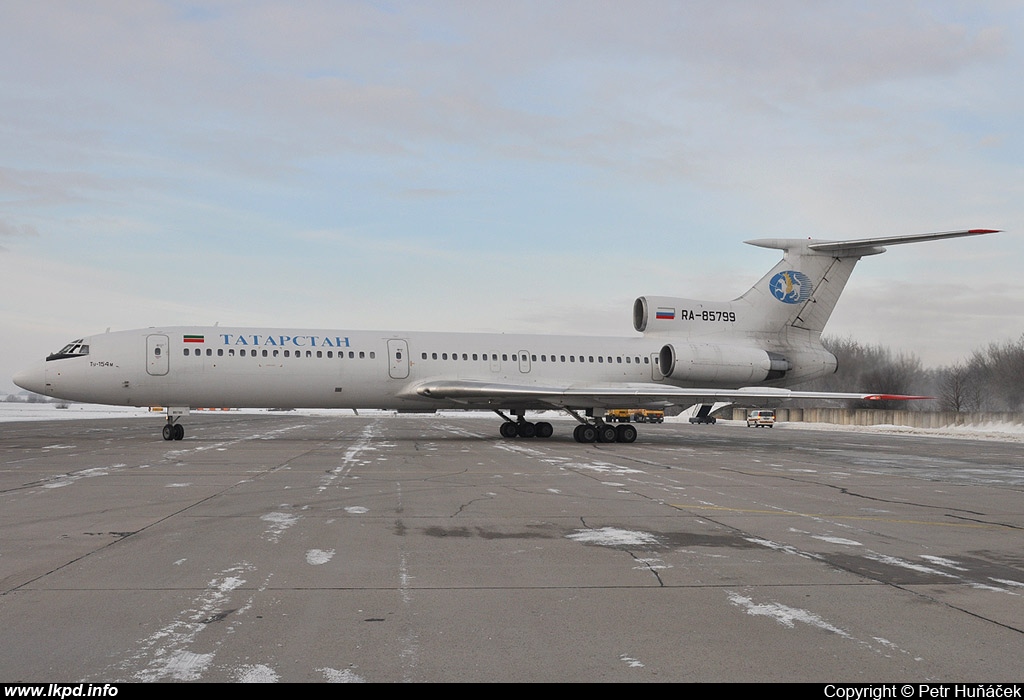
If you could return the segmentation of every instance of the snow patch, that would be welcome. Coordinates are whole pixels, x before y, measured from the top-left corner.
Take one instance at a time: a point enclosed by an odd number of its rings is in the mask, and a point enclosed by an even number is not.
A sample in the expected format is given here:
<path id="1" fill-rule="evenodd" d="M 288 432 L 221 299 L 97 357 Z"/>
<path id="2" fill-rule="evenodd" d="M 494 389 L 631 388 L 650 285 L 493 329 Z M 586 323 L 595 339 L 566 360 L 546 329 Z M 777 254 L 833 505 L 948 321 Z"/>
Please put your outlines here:
<path id="1" fill-rule="evenodd" d="M 279 675 L 270 667 L 263 664 L 256 664 L 241 667 L 236 673 L 236 680 L 241 683 L 276 683 L 279 679 Z"/>
<path id="2" fill-rule="evenodd" d="M 791 607 L 778 603 L 754 603 L 751 599 L 729 591 L 728 595 L 731 603 L 744 609 L 749 615 L 770 617 L 789 629 L 795 627 L 795 623 L 799 622 L 828 631 L 847 638 L 852 638 L 849 633 L 825 621 L 817 615 L 806 610 Z"/>
<path id="3" fill-rule="evenodd" d="M 655 545 L 659 542 L 656 537 L 649 533 L 627 530 L 609 527 L 604 528 L 581 530 L 567 536 L 567 538 L 578 542 L 608 546 L 626 546 Z"/>
<path id="4" fill-rule="evenodd" d="M 863 546 L 862 543 L 856 541 L 838 537 L 825 536 L 819 535 L 812 535 L 812 538 L 817 539 L 834 544 L 837 544 L 851 546 Z"/>
<path id="5" fill-rule="evenodd" d="M 640 474 L 644 473 L 643 471 L 625 466 L 599 462 L 593 463 L 569 463 L 562 466 L 565 468 L 579 470 L 587 470 L 602 473 L 625 474 L 632 474 L 630 473 Z"/>
<path id="6" fill-rule="evenodd" d="M 272 541 L 276 542 L 284 531 L 291 527 L 299 520 L 298 516 L 280 512 L 271 512 L 260 517 L 260 520 L 271 524 L 268 532 Z"/>
<path id="7" fill-rule="evenodd" d="M 331 683 L 366 683 L 364 679 L 356 674 L 350 669 L 343 669 L 319 668 L 318 671 L 322 673 L 326 682 Z"/>
<path id="8" fill-rule="evenodd" d="M 306 552 L 306 560 L 309 565 L 321 565 L 326 563 L 332 559 L 335 553 L 335 550 L 326 550 L 312 549 Z"/>

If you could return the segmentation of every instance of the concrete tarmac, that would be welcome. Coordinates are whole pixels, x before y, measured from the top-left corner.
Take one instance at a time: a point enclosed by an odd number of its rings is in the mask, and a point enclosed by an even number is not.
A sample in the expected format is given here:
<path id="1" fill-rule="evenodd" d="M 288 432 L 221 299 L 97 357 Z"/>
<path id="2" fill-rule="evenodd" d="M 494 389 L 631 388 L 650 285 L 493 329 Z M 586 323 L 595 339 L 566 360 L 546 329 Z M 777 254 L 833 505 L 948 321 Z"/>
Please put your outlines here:
<path id="1" fill-rule="evenodd" d="M 157 681 L 406 682 L 539 681 L 590 682 L 810 681 L 815 682 L 1021 682 L 1024 657 L 1024 444 L 841 432 L 672 424 L 641 426 L 636 444 L 576 444 L 568 421 L 556 421 L 553 439 L 501 439 L 496 417 L 231 413 L 187 417 L 185 441 L 163 442 L 158 418 L 6 423 L 0 426 L 0 681 L 68 682 Z"/>

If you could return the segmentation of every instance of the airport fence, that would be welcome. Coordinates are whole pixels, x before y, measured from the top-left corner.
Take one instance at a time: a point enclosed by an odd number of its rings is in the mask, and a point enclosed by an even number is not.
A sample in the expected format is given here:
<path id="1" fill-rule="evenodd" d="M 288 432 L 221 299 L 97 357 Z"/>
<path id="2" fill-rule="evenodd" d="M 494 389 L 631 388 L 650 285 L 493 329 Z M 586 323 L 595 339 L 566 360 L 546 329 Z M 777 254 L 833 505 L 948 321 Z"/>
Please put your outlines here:
<path id="1" fill-rule="evenodd" d="M 918 428 L 939 428 L 953 426 L 982 426 L 988 424 L 1007 424 L 1024 425 L 1024 414 L 1012 412 L 973 412 L 888 410 L 874 409 L 813 408 L 776 408 L 776 422 L 806 422 L 864 426 L 875 425 L 894 425 Z M 747 410 L 735 408 L 732 415 L 732 420 L 745 421 Z"/>

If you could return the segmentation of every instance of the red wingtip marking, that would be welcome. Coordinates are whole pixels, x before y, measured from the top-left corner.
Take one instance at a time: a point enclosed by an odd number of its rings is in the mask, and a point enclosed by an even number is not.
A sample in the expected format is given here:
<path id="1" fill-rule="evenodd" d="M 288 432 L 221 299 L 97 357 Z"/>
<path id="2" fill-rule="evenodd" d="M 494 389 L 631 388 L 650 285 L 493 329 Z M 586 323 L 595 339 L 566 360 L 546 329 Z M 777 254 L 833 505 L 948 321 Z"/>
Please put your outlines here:
<path id="1" fill-rule="evenodd" d="M 1002 230 L 984 229 L 972 229 L 967 232 L 973 234 L 985 234 L 999 232 Z"/>
<path id="2" fill-rule="evenodd" d="M 935 398 L 931 396 L 896 395 L 891 394 L 877 394 L 863 397 L 866 400 L 931 400 Z"/>

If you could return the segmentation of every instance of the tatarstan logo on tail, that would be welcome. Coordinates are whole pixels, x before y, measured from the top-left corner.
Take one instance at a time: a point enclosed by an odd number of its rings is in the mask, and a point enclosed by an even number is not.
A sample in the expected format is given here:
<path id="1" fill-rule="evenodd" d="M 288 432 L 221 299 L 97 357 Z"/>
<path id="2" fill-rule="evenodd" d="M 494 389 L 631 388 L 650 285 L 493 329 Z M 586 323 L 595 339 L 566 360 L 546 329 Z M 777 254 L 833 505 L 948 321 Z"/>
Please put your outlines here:
<path id="1" fill-rule="evenodd" d="M 789 304 L 801 303 L 808 299 L 812 290 L 812 283 L 809 277 L 799 271 L 787 270 L 778 273 L 772 277 L 769 284 L 772 295 L 781 302 Z"/>

